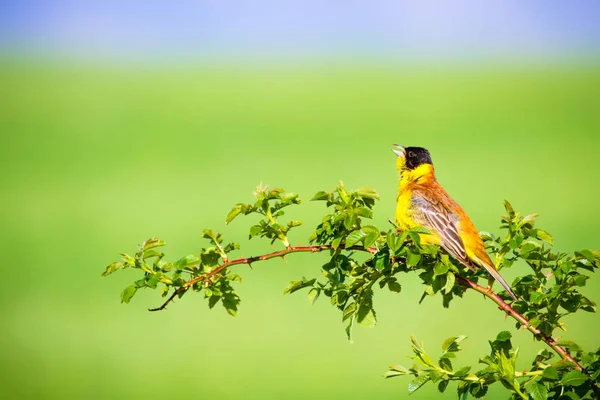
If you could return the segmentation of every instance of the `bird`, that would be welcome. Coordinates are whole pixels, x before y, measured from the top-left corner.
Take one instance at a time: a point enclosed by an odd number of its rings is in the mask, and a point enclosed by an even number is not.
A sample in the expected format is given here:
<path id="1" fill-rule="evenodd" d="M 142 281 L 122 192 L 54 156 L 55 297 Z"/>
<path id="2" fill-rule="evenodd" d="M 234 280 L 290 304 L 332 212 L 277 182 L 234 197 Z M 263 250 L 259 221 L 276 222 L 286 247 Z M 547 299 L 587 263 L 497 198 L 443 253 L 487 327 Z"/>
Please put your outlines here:
<path id="1" fill-rule="evenodd" d="M 400 173 L 395 220 L 399 230 L 405 230 L 416 227 L 425 227 L 430 233 L 420 234 L 422 244 L 430 244 L 437 245 L 463 265 L 472 271 L 476 271 L 477 267 L 481 267 L 499 283 L 516 302 L 517 298 L 511 288 L 499 273 L 486 251 L 484 243 L 470 218 L 463 209 L 447 192 L 437 181 L 433 164 L 429 151 L 421 147 L 406 147 L 396 145 L 392 150 L 397 155 L 396 164 L 397 169 Z"/>

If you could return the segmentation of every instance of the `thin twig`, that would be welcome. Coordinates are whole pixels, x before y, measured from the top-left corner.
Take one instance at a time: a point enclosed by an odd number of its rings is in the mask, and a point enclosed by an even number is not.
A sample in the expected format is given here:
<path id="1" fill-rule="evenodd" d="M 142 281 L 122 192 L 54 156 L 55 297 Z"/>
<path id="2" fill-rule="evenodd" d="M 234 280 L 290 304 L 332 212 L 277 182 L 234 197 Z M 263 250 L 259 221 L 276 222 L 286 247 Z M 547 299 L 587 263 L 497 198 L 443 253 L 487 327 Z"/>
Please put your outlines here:
<path id="1" fill-rule="evenodd" d="M 274 252 L 263 255 L 236 259 L 225 262 L 210 272 L 191 279 L 182 286 L 175 290 L 171 296 L 160 306 L 156 308 L 149 309 L 149 311 L 159 311 L 165 309 L 168 304 L 174 300 L 176 296 L 181 295 L 198 282 L 205 281 L 218 274 L 225 269 L 234 265 L 245 264 L 250 265 L 255 262 L 279 257 L 283 258 L 286 254 L 306 252 L 315 253 L 333 249 L 332 245 L 315 245 L 313 246 L 291 246 L 279 251 Z M 361 246 L 352 246 L 346 250 L 356 250 L 365 251 L 373 254 L 377 253 L 377 249 L 373 248 L 365 248 Z"/>

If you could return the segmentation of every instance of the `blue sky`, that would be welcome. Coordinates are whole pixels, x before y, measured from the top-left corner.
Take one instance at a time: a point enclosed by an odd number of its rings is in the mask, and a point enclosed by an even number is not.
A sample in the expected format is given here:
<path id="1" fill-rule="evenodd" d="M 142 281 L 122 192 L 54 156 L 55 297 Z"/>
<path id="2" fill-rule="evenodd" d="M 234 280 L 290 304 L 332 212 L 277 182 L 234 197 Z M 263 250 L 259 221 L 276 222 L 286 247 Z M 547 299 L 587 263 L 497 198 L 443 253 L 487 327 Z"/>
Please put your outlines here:
<path id="1" fill-rule="evenodd" d="M 520 1 L 516 0 L 410 1 L 324 1 L 182 1 L 178 2 L 125 0 L 49 1 L 3 1 L 0 6 L 0 47 L 3 51 L 30 54 L 53 54 L 70 57 L 130 59 L 143 58 L 203 59 L 236 58 L 327 58 L 346 57 L 398 59 L 493 58 L 549 58 L 596 57 L 600 52 L 600 1 Z"/>

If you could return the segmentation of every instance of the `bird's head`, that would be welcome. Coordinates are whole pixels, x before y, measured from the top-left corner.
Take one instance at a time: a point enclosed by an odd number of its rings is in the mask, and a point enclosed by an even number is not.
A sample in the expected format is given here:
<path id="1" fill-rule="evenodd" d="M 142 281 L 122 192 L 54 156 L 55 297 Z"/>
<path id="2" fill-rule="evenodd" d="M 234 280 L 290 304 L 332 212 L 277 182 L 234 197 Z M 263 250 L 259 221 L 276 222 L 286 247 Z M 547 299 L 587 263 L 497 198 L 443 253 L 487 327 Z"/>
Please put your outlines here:
<path id="1" fill-rule="evenodd" d="M 397 155 L 396 165 L 398 172 L 412 171 L 423 165 L 433 166 L 432 160 L 429 152 L 427 149 L 420 147 L 405 147 L 394 144 L 395 148 L 391 150 Z"/>

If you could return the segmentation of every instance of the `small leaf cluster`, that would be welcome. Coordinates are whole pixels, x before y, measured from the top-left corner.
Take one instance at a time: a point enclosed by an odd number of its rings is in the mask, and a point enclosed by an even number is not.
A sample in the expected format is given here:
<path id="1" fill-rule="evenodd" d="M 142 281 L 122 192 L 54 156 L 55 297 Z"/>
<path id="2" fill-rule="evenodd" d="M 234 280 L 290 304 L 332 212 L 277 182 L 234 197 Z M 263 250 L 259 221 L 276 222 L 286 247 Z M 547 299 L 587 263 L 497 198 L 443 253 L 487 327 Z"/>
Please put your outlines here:
<path id="1" fill-rule="evenodd" d="M 227 215 L 226 220 L 227 224 L 239 215 L 245 215 L 256 213 L 262 217 L 261 220 L 250 228 L 249 238 L 258 237 L 265 237 L 271 240 L 271 245 L 276 240 L 280 240 L 286 247 L 290 247 L 287 235 L 291 229 L 301 225 L 301 221 L 297 220 L 291 220 L 285 224 L 278 223 L 278 218 L 283 216 L 285 213 L 283 209 L 289 206 L 300 204 L 300 200 L 298 195 L 294 193 L 284 193 L 284 189 L 276 188 L 269 190 L 267 186 L 259 184 L 254 193 L 257 201 L 253 204 L 237 203 Z"/>
<path id="2" fill-rule="evenodd" d="M 165 244 L 161 239 L 155 238 L 150 238 L 142 243 L 138 248 L 138 251 L 132 256 L 126 253 L 121 253 L 121 261 L 114 262 L 108 265 L 101 276 L 105 277 L 119 270 L 131 268 L 143 271 L 143 277 L 124 289 L 121 294 L 121 302 L 128 303 L 136 293 L 138 289 L 147 287 L 155 290 L 160 282 L 166 286 L 174 286 L 184 282 L 174 282 L 179 278 L 168 274 L 175 268 L 174 264 L 163 260 L 164 254 L 157 250 Z"/>
<path id="3" fill-rule="evenodd" d="M 375 252 L 381 247 L 383 234 L 375 226 L 363 223 L 363 218 L 369 219 L 373 217 L 373 208 L 379 196 L 374 190 L 365 187 L 349 192 L 341 181 L 337 188 L 330 192 L 320 191 L 313 196 L 312 201 L 324 201 L 331 212 L 324 217 L 309 239 L 312 244 L 331 246 L 330 259 L 321 267 L 325 281 L 310 280 L 292 281 L 284 293 L 292 293 L 305 287 L 311 287 L 308 295 L 311 302 L 316 301 L 321 294 L 329 298 L 332 305 L 336 306 L 342 313 L 342 320 L 347 323 L 346 332 L 350 341 L 352 329 L 355 322 L 368 327 L 374 326 L 376 322 L 376 315 L 373 305 L 373 285 L 384 275 L 374 267 L 375 263 L 373 257 L 364 262 L 357 261 L 351 249 L 362 249 L 368 252 L 370 247 L 375 246 L 371 251 Z M 400 286 L 395 278 L 385 282 L 393 291 L 400 292 Z M 383 267 L 382 263 L 377 261 L 378 267 Z M 390 263 L 388 258 L 388 268 Z"/>
<path id="4" fill-rule="evenodd" d="M 142 244 L 134 256 L 122 254 L 122 261 L 111 263 L 101 276 L 106 276 L 118 270 L 130 268 L 143 270 L 143 277 L 124 289 L 121 295 L 121 301 L 128 304 L 138 289 L 144 288 L 157 289 L 160 285 L 162 297 L 166 297 L 170 294 L 180 298 L 189 290 L 203 293 L 211 309 L 220 302 L 231 316 L 237 313 L 240 300 L 232 285 L 233 282 L 241 282 L 241 277 L 231 272 L 228 267 L 232 262 L 229 254 L 240 249 L 240 245 L 235 242 L 224 244 L 221 234 L 210 229 L 204 229 L 202 237 L 210 243 L 198 253 L 186 255 L 173 262 L 164 261 L 164 254 L 157 249 L 165 245 L 164 241 L 156 238 L 149 239 Z M 288 234 L 291 229 L 300 225 L 301 221 L 293 220 L 281 225 L 277 219 L 284 215 L 284 208 L 302 202 L 296 193 L 286 193 L 280 188 L 271 189 L 260 184 L 254 193 L 257 201 L 253 204 L 237 203 L 226 216 L 226 223 L 231 222 L 237 215 L 259 214 L 262 218 L 254 225 L 250 227 L 249 237 L 263 237 L 269 239 L 271 243 L 278 240 L 289 248 Z M 239 259 L 234 264 L 244 263 L 250 264 L 254 259 Z"/>
<path id="5" fill-rule="evenodd" d="M 202 249 L 199 253 L 186 255 L 172 262 L 164 261 L 164 254 L 157 249 L 165 245 L 165 241 L 155 238 L 148 239 L 140 245 L 134 256 L 123 253 L 121 261 L 110 264 L 102 274 L 103 277 L 122 269 L 137 269 L 143 271 L 143 277 L 124 289 L 121 295 L 121 301 L 128 304 L 138 290 L 143 288 L 156 289 L 160 287 L 161 297 L 167 297 L 170 291 L 181 297 L 190 289 L 197 292 L 203 291 L 210 308 L 220 302 L 229 314 L 235 315 L 241 300 L 230 283 L 241 282 L 241 277 L 226 270 L 215 273 L 229 258 L 229 253 L 239 249 L 239 244 L 234 242 L 224 244 L 221 234 L 206 228 L 203 232 L 203 238 L 208 240 L 210 245 Z"/>
<path id="6" fill-rule="evenodd" d="M 387 378 L 402 376 L 413 375 L 414 379 L 408 383 L 408 390 L 410 395 L 427 383 L 430 382 L 437 384 L 439 392 L 444 392 L 448 386 L 449 382 L 454 380 L 469 384 L 475 382 L 479 382 L 479 377 L 469 373 L 471 367 L 463 367 L 456 370 L 453 367 L 452 359 L 456 357 L 456 353 L 461 350 L 460 344 L 467 336 L 449 337 L 442 345 L 442 353 L 438 358 L 437 362 L 430 356 L 426 352 L 422 343 L 414 337 L 411 337 L 412 350 L 414 354 L 411 358 L 416 363 L 409 369 L 399 365 L 392 365 L 389 370 L 384 376 Z M 482 387 L 481 395 L 484 395 L 486 390 Z"/>
<path id="7" fill-rule="evenodd" d="M 589 250 L 581 250 L 571 255 L 552 251 L 553 237 L 544 230 L 535 227 L 535 214 L 522 216 L 514 210 L 510 203 L 504 202 L 507 215 L 502 218 L 501 228 L 507 231 L 503 238 L 487 233 L 482 234 L 489 252 L 494 256 L 495 265 L 499 268 L 510 267 L 519 260 L 523 260 L 529 267 L 530 272 L 517 278 L 512 285 L 519 300 L 512 303 L 512 307 L 524 316 L 546 336 L 551 336 L 555 328 L 564 328 L 562 317 L 580 310 L 591 312 L 596 312 L 596 304 L 580 292 L 579 288 L 585 286 L 589 276 L 584 272 L 594 272 L 600 265 L 600 252 Z M 508 299 L 507 294 L 503 298 Z"/>
<path id="8" fill-rule="evenodd" d="M 510 332 L 504 331 L 499 333 L 493 341 L 489 341 L 490 353 L 480 358 L 479 363 L 485 365 L 480 369 L 471 373 L 472 367 L 468 366 L 455 369 L 451 361 L 461 349 L 459 345 L 466 337 L 465 336 L 451 337 L 445 340 L 442 346 L 442 353 L 436 362 L 426 351 L 422 343 L 411 336 L 414 365 L 410 368 L 392 364 L 384 376 L 388 378 L 411 375 L 415 378 L 408 383 L 408 393 L 413 393 L 427 383 L 436 384 L 439 391 L 443 393 L 452 381 L 457 382 L 457 394 L 459 399 L 465 399 L 470 395 L 475 398 L 483 398 L 487 393 L 490 385 L 499 383 L 512 392 L 512 398 L 541 400 L 546 399 L 590 399 L 595 398 L 593 383 L 599 373 L 596 365 L 596 373 L 589 376 L 575 368 L 571 362 L 563 360 L 549 362 L 555 356 L 546 350 L 540 351 L 534 360 L 530 371 L 518 371 L 516 365 L 519 349 L 513 347 L 511 340 L 512 336 Z M 591 362 L 598 362 L 598 352 L 586 355 Z"/>
<path id="9" fill-rule="evenodd" d="M 366 248 L 374 244 L 379 236 L 379 229 L 371 225 L 362 226 L 362 218 L 372 219 L 373 215 L 373 209 L 376 200 L 379 200 L 379 195 L 374 190 L 364 187 L 354 191 L 348 191 L 340 180 L 338 187 L 330 192 L 320 191 L 313 196 L 312 201 L 325 201 L 327 206 L 333 208 L 332 212 L 325 216 L 309 239 L 309 243 L 326 244 L 331 244 L 334 250 L 338 250 L 343 243 L 343 248 L 349 248 L 360 243 Z"/>
<path id="10" fill-rule="evenodd" d="M 312 244 L 331 247 L 330 258 L 321 268 L 325 280 L 305 279 L 290 282 L 284 293 L 292 293 L 303 288 L 310 288 L 308 295 L 311 302 L 317 301 L 321 294 L 329 298 L 331 303 L 342 312 L 342 321 L 346 323 L 346 335 L 350 341 L 354 323 L 369 327 L 375 326 L 377 318 L 373 304 L 374 290 L 386 288 L 396 294 L 402 290 L 396 274 L 400 273 L 418 269 L 423 271 L 421 277 L 427 284 L 425 292 L 432 295 L 442 290 L 446 303 L 450 301 L 453 291 L 461 295 L 465 289 L 455 284 L 458 268 L 450 262 L 449 257 L 439 252 L 439 246 L 420 246 L 420 235 L 429 233 L 426 229 L 417 227 L 397 234 L 395 226 L 387 231 L 381 231 L 376 227 L 363 221 L 373 217 L 373 208 L 379 197 L 374 190 L 364 187 L 354 190 L 347 190 L 341 181 L 333 191 L 319 191 L 311 200 L 316 201 L 323 201 L 330 212 L 324 216 L 309 239 Z M 357 255 L 362 252 L 370 255 L 365 259 Z"/>

